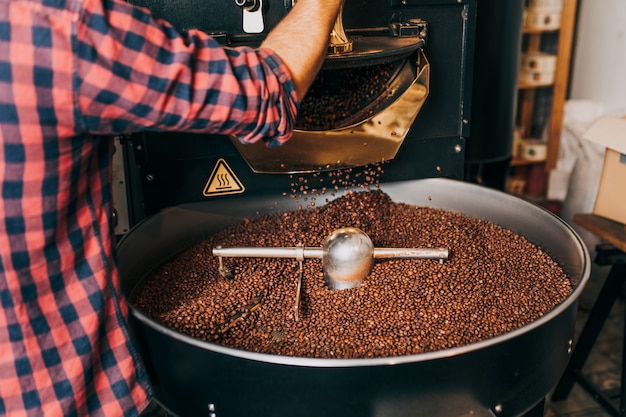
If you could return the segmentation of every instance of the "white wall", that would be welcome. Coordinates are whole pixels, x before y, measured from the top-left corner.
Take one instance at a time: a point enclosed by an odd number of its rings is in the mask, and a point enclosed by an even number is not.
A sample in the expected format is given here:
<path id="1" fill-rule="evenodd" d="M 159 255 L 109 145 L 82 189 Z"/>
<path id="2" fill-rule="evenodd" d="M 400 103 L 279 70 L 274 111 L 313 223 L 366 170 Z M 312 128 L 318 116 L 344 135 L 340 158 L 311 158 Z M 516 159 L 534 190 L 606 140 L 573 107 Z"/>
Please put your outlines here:
<path id="1" fill-rule="evenodd" d="M 570 96 L 565 108 L 557 168 L 549 174 L 548 196 L 558 200 L 564 200 L 561 215 L 581 236 L 592 253 L 600 238 L 573 223 L 573 216 L 578 213 L 588 213 L 592 211 L 602 171 L 605 148 L 583 139 L 583 135 L 599 117 L 606 115 L 620 116 L 626 113 L 626 0 L 579 0 L 579 9 L 572 70 Z M 598 273 L 598 269 L 594 267 L 594 273 Z"/>
<path id="2" fill-rule="evenodd" d="M 579 0 L 579 14 L 572 71 L 570 98 L 575 99 L 586 99 L 601 103 L 610 108 L 626 108 L 626 0 Z"/>

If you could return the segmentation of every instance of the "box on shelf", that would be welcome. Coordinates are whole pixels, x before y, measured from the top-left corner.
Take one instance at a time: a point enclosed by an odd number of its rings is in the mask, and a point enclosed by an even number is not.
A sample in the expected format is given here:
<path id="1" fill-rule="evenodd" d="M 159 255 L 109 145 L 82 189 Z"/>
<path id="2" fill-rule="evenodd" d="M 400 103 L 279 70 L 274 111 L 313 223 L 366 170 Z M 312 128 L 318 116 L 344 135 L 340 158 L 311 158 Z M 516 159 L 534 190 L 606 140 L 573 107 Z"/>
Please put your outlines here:
<path id="1" fill-rule="evenodd" d="M 525 53 L 520 55 L 520 65 L 519 82 L 523 84 L 540 85 L 550 84 L 554 82 L 556 71 L 556 63 L 557 59 L 556 55 L 542 52 L 534 52 L 530 53 Z"/>
<path id="2" fill-rule="evenodd" d="M 557 30 L 560 26 L 561 10 L 549 8 L 527 8 L 524 12 L 524 22 L 523 24 L 526 29 L 535 30 Z"/>
<path id="3" fill-rule="evenodd" d="M 520 59 L 520 66 L 521 70 L 531 71 L 550 72 L 554 72 L 556 69 L 557 57 L 555 54 L 551 54 L 543 52 L 529 52 L 521 54 Z"/>
<path id="4" fill-rule="evenodd" d="M 547 144 L 537 139 L 523 139 L 520 144 L 519 157 L 522 159 L 529 161 L 537 162 L 546 160 L 547 154 Z"/>
<path id="5" fill-rule="evenodd" d="M 594 207 L 593 213 L 626 225 L 626 123 L 626 116 L 621 118 L 617 117 L 602 117 L 582 136 L 586 139 L 606 147 L 604 164 Z"/>

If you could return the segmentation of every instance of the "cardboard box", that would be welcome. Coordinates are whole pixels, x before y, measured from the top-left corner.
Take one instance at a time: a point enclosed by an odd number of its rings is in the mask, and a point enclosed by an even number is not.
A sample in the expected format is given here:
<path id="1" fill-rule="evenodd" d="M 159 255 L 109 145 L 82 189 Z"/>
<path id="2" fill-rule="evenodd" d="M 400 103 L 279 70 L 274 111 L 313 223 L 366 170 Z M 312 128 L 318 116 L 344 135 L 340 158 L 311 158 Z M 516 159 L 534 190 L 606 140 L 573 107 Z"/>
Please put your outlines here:
<path id="1" fill-rule="evenodd" d="M 605 159 L 593 213 L 626 225 L 626 118 L 612 117 L 602 117 L 582 136 L 587 140 L 597 143 L 606 147 Z"/>

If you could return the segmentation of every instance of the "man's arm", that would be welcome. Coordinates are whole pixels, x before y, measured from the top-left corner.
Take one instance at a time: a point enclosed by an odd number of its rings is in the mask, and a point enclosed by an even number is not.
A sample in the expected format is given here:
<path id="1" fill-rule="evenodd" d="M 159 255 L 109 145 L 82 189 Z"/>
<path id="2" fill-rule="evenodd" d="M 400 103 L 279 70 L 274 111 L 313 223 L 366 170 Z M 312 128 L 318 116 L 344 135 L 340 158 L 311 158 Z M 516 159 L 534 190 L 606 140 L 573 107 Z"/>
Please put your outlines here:
<path id="1" fill-rule="evenodd" d="M 287 15 L 269 34 L 261 46 L 273 49 L 283 61 L 291 73 L 298 97 L 301 100 L 312 83 L 324 60 L 330 39 L 330 34 L 344 0 L 298 0 L 295 6 Z"/>
<path id="2" fill-rule="evenodd" d="M 79 87 L 78 102 L 85 130 L 92 133 L 113 134 L 151 129 L 166 130 L 180 130 L 238 136 L 245 143 L 263 139 L 275 145 L 289 139 L 295 122 L 297 99 L 303 97 L 323 62 L 331 30 L 343 0 L 300 0 L 274 29 L 260 50 L 255 51 L 248 47 L 224 48 L 204 32 L 190 29 L 184 37 L 166 22 L 152 18 L 148 11 L 134 6 L 122 0 L 83 0 L 84 7 L 78 31 L 78 65 Z"/>

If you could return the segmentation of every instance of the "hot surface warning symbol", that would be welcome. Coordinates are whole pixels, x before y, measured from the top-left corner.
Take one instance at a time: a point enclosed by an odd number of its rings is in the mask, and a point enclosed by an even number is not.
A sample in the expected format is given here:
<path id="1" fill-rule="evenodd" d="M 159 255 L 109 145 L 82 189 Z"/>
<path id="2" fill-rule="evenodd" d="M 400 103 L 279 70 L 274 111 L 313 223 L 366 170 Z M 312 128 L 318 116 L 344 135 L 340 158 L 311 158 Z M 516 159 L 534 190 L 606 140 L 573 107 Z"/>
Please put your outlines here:
<path id="1" fill-rule="evenodd" d="M 229 166 L 227 164 L 224 159 L 220 158 L 217 162 L 209 179 L 203 191 L 203 196 L 215 196 L 231 194 L 244 193 L 245 188 Z"/>

